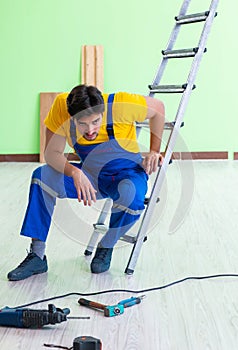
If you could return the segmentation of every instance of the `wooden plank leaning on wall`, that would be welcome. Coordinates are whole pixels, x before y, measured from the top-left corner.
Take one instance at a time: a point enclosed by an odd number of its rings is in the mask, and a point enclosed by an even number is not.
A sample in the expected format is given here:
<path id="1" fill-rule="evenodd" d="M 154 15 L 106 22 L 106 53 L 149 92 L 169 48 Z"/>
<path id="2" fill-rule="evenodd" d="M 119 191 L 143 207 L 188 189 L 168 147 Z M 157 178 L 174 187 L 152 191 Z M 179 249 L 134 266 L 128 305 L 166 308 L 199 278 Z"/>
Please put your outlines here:
<path id="1" fill-rule="evenodd" d="M 84 45 L 82 47 L 81 70 L 81 83 L 83 84 L 96 86 L 99 90 L 103 91 L 103 68 L 104 70 L 103 61 L 103 46 L 99 45 Z M 45 162 L 44 158 L 45 136 L 45 127 L 43 122 L 47 115 L 52 105 L 55 98 L 61 92 L 41 92 L 40 95 L 40 155 L 39 160 L 42 164 Z"/>
<path id="2" fill-rule="evenodd" d="M 104 87 L 103 74 L 104 66 L 103 61 L 104 63 L 103 54 L 103 46 L 99 45 L 83 45 L 82 48 L 81 72 L 81 78 L 82 84 L 91 85 L 95 86 L 101 91 L 103 91 Z"/>

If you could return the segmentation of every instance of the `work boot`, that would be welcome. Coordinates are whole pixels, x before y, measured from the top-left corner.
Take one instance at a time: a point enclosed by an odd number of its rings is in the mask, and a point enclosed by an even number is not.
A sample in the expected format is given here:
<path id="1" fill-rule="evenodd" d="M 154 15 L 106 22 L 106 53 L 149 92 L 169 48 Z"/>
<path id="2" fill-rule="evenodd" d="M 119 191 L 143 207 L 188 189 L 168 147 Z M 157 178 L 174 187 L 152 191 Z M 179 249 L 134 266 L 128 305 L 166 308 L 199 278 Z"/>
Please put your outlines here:
<path id="1" fill-rule="evenodd" d="M 112 255 L 113 249 L 114 248 L 99 248 L 99 246 L 96 250 L 96 252 L 94 258 L 92 259 L 91 266 L 91 272 L 94 273 L 101 273 L 106 271 L 109 269 Z"/>
<path id="2" fill-rule="evenodd" d="M 25 279 L 33 275 L 43 273 L 47 271 L 48 269 L 46 256 L 45 255 L 43 260 L 34 253 L 30 252 L 27 256 L 20 264 L 18 267 L 8 273 L 7 278 L 11 281 L 17 281 Z"/>

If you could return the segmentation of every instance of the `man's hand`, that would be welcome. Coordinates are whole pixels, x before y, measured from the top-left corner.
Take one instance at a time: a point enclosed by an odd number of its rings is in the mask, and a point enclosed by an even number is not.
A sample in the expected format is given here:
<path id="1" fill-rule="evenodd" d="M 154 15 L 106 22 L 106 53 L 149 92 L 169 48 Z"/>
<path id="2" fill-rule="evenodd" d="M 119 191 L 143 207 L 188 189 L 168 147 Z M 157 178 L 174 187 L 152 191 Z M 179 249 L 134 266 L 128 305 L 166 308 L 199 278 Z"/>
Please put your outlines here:
<path id="1" fill-rule="evenodd" d="M 96 192 L 97 192 L 93 186 L 92 185 L 88 178 L 83 172 L 83 171 L 77 168 L 72 172 L 72 176 L 76 190 L 77 190 L 78 197 L 78 201 L 81 202 L 82 199 L 85 206 L 87 205 L 91 206 L 92 202 L 96 202 Z"/>
<path id="2" fill-rule="evenodd" d="M 163 160 L 163 156 L 159 153 L 154 151 L 149 152 L 151 153 L 146 154 L 143 160 L 142 165 L 145 170 L 145 172 L 149 175 L 156 171 L 159 165 L 162 165 Z"/>
<path id="3" fill-rule="evenodd" d="M 45 158 L 46 162 L 57 171 L 62 173 L 73 178 L 74 184 L 77 192 L 79 203 L 83 200 L 84 206 L 88 205 L 91 206 L 92 202 L 96 202 L 96 190 L 92 185 L 88 178 L 83 172 L 83 171 L 68 162 L 64 155 L 65 146 L 67 138 L 54 133 L 46 128 L 46 135 Z"/>

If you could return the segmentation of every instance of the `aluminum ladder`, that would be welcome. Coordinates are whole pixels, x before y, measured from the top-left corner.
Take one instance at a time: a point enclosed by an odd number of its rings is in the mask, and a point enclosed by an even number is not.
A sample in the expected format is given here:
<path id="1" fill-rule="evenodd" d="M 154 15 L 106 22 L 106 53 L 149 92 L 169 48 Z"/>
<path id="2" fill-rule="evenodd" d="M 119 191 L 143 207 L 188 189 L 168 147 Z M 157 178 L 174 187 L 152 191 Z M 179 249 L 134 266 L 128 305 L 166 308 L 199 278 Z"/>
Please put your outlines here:
<path id="1" fill-rule="evenodd" d="M 165 123 L 165 129 L 170 130 L 170 134 L 166 146 L 163 164 L 159 166 L 151 192 L 150 198 L 145 201 L 146 207 L 141 220 L 137 235 L 134 237 L 127 235 L 123 236 L 122 240 L 132 243 L 133 247 L 128 262 L 125 273 L 129 275 L 133 274 L 143 243 L 146 240 L 149 223 L 159 197 L 162 186 L 168 166 L 171 161 L 173 152 L 180 128 L 183 124 L 183 119 L 188 102 L 192 91 L 195 87 L 195 81 L 201 60 L 206 50 L 206 44 L 211 28 L 213 21 L 217 14 L 216 12 L 219 0 L 212 0 L 209 8 L 206 12 L 187 14 L 189 6 L 192 0 L 184 0 L 179 13 L 175 18 L 175 24 L 172 30 L 166 49 L 162 51 L 162 59 L 152 83 L 149 87 L 149 96 L 153 97 L 158 93 L 166 93 L 170 94 L 178 93 L 182 94 L 174 121 Z M 183 58 L 193 58 L 189 73 L 186 82 L 181 85 L 159 85 L 169 59 L 181 59 Z M 192 48 L 178 49 L 173 49 L 179 34 L 180 30 L 183 25 L 193 24 L 199 22 L 205 22 L 197 46 Z M 100 234 L 104 234 L 107 230 L 105 223 L 108 214 L 111 208 L 111 199 L 106 200 L 97 222 L 94 226 L 94 230 L 87 247 L 85 251 L 85 255 L 91 255 Z M 137 126 L 140 128 L 147 125 L 142 123 Z"/>

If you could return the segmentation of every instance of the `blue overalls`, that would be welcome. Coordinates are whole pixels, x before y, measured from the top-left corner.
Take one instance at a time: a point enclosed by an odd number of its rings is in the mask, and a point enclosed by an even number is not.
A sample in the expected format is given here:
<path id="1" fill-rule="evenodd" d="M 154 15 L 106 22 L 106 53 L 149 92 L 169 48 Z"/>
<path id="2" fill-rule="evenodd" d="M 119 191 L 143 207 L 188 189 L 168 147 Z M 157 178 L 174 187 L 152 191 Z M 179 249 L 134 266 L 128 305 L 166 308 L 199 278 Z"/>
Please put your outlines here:
<path id="1" fill-rule="evenodd" d="M 115 94 L 110 94 L 108 100 L 107 123 L 107 131 L 109 140 L 100 144 L 84 145 L 77 144 L 76 133 L 76 128 L 72 119 L 71 122 L 70 132 L 73 145 L 76 152 L 82 161 L 81 163 L 70 163 L 82 170 L 89 179 L 94 187 L 97 191 L 96 195 L 97 199 L 110 198 L 113 200 L 109 225 L 109 229 L 100 242 L 103 247 L 107 248 L 111 248 L 115 245 L 119 238 L 123 236 L 139 218 L 144 208 L 144 200 L 147 189 L 147 183 L 148 177 L 141 165 L 142 159 L 140 153 L 134 153 L 127 151 L 120 146 L 114 135 L 112 113 L 112 105 Z M 38 168 L 33 172 L 28 205 L 21 231 L 21 235 L 39 239 L 46 242 L 56 201 L 56 198 L 77 198 L 77 192 L 72 177 L 69 177 L 55 170 L 49 165 L 45 165 Z"/>

